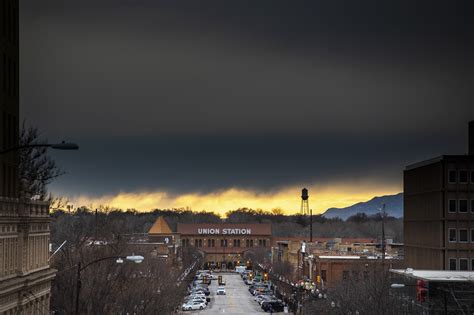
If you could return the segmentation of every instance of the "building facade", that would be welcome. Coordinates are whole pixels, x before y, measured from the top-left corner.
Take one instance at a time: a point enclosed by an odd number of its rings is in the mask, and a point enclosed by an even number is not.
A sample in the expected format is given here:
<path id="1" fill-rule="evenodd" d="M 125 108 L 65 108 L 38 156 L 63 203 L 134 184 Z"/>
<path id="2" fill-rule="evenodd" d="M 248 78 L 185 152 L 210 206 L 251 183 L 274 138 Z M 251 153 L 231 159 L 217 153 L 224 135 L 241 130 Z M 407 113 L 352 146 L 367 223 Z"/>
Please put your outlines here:
<path id="1" fill-rule="evenodd" d="M 255 254 L 259 249 L 270 250 L 272 235 L 271 224 L 229 224 L 225 223 L 221 224 L 184 224 L 178 223 L 177 232 L 180 236 L 181 244 L 182 247 L 193 246 L 199 251 L 203 253 L 206 261 L 213 265 L 220 265 L 225 264 L 228 268 L 232 268 L 236 265 L 241 263 L 249 257 Z"/>
<path id="2" fill-rule="evenodd" d="M 446 155 L 411 165 L 407 167 L 404 173 L 404 250 L 406 266 L 415 269 L 442 270 L 474 270 L 474 122 L 469 122 L 469 155 Z"/>
<path id="3" fill-rule="evenodd" d="M 246 263 L 247 260 L 265 251 L 270 251 L 272 240 L 272 233 L 271 224 L 235 224 L 227 223 L 217 224 L 201 223 L 191 224 L 177 223 L 176 232 L 173 232 L 166 223 L 164 219 L 159 217 L 148 233 L 149 242 L 162 243 L 161 249 L 169 252 L 171 248 L 179 247 L 181 251 L 187 248 L 194 248 L 203 256 L 204 260 L 209 266 L 233 268 L 238 264 Z"/>
<path id="4" fill-rule="evenodd" d="M 55 272 L 48 266 L 50 233 L 49 226 L 49 204 L 43 202 L 21 201 L 19 197 L 18 152 L 12 152 L 0 154 L 0 314 L 49 314 L 50 286 Z M 0 6 L 0 152 L 18 146 L 19 131 L 19 0 L 2 0 Z"/>

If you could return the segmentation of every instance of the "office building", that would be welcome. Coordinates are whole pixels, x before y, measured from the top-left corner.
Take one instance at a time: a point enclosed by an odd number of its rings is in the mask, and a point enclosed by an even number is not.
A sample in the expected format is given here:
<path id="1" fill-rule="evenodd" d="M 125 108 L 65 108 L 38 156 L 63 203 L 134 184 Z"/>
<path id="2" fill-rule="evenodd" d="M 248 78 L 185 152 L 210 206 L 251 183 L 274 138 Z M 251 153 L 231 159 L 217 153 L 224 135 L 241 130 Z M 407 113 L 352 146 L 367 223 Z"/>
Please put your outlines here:
<path id="1" fill-rule="evenodd" d="M 469 122 L 468 155 L 445 155 L 407 166 L 404 175 L 404 250 L 406 266 L 415 269 L 440 270 L 458 270 L 463 271 L 474 270 L 474 122 Z"/>

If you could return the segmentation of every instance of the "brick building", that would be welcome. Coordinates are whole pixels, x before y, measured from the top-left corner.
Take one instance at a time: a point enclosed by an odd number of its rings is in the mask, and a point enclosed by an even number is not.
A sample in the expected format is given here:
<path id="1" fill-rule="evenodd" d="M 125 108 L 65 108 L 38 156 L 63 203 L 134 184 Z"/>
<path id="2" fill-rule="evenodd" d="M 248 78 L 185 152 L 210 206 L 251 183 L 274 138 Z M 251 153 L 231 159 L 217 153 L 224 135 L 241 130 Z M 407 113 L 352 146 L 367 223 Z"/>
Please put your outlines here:
<path id="1" fill-rule="evenodd" d="M 187 247 L 194 247 L 204 258 L 204 262 L 208 262 L 212 265 L 219 265 L 224 264 L 229 268 L 233 268 L 236 264 L 241 263 L 253 255 L 256 255 L 261 249 L 266 250 L 270 250 L 272 239 L 272 233 L 271 224 L 238 224 L 224 223 L 220 224 L 198 223 L 188 224 L 178 223 L 176 232 L 172 231 L 164 219 L 160 217 L 155 223 L 149 231 L 149 241 L 163 243 L 162 247 L 183 249 Z"/>

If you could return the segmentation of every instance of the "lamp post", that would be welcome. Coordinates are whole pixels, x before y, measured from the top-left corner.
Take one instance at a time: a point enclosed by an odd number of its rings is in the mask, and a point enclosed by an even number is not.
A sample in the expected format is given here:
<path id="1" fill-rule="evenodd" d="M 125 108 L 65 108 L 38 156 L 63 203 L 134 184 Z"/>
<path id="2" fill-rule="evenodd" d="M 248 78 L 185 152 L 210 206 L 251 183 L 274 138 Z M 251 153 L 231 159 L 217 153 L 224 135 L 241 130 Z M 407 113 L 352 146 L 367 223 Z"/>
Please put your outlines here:
<path id="1" fill-rule="evenodd" d="M 127 257 L 120 256 L 116 256 L 106 257 L 100 258 L 89 263 L 82 267 L 80 261 L 77 265 L 76 286 L 75 312 L 75 315 L 79 315 L 79 303 L 81 284 L 81 272 L 90 266 L 99 262 L 106 260 L 115 259 L 116 263 L 120 264 L 124 262 L 124 258 L 126 260 L 132 261 L 136 263 L 140 263 L 144 260 L 144 256 L 135 255 L 131 255 L 133 256 L 125 256 Z"/>
<path id="2" fill-rule="evenodd" d="M 43 147 L 55 149 L 60 150 L 78 150 L 79 148 L 78 144 L 73 143 L 69 143 L 62 141 L 61 143 L 51 144 L 31 144 L 18 146 L 10 148 L 0 151 L 0 155 L 1 155 L 14 151 L 31 148 L 38 148 Z"/>

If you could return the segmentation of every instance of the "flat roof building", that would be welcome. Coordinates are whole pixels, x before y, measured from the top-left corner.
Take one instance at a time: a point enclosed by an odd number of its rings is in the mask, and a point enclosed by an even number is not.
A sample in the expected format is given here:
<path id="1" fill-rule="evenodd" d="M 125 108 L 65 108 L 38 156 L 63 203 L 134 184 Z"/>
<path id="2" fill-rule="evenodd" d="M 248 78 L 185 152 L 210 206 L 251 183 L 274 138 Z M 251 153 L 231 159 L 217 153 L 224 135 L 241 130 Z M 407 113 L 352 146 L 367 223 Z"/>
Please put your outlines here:
<path id="1" fill-rule="evenodd" d="M 405 313 L 409 314 L 413 313 L 440 314 L 472 314 L 474 311 L 474 272 L 470 271 L 421 270 L 408 268 L 406 269 L 395 269 L 391 270 L 391 295 L 400 299 L 400 304 L 404 309 Z"/>
<path id="2" fill-rule="evenodd" d="M 469 155 L 445 155 L 407 166 L 404 172 L 404 251 L 406 266 L 417 269 L 474 271 L 474 128 L 474 122 L 469 122 Z"/>

